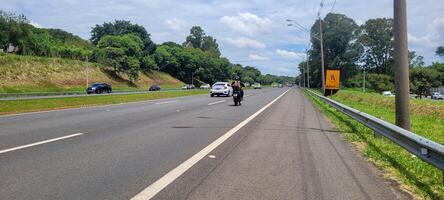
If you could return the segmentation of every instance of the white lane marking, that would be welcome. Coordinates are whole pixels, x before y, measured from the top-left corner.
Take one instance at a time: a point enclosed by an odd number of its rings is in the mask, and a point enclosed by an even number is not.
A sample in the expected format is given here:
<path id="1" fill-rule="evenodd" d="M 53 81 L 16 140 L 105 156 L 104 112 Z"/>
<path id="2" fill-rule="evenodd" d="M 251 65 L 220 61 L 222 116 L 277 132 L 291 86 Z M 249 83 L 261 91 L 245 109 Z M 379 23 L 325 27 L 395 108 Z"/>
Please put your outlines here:
<path id="1" fill-rule="evenodd" d="M 71 135 L 60 137 L 47 140 L 38 142 L 25 145 L 12 148 L 1 150 L 0 149 L 0 154 L 1 154 L 5 153 L 22 149 L 27 148 L 34 146 L 41 145 L 47 143 L 55 142 L 56 141 L 70 138 L 83 135 L 85 133 L 76 133 Z"/>
<path id="2" fill-rule="evenodd" d="M 245 95 L 245 97 L 249 97 L 253 95 Z"/>
<path id="3" fill-rule="evenodd" d="M 172 103 L 179 102 L 179 100 L 175 100 L 171 101 L 167 101 L 155 103 L 156 105 L 167 104 Z"/>
<path id="4" fill-rule="evenodd" d="M 147 200 L 152 198 L 185 172 L 192 167 L 203 158 L 215 149 L 221 144 L 233 135 L 239 130 L 251 121 L 270 106 L 287 93 L 291 89 L 289 89 L 268 104 L 249 117 L 245 120 L 240 123 L 229 131 L 214 141 L 206 147 L 172 170 L 146 188 L 131 199 L 132 200 Z"/>
<path id="5" fill-rule="evenodd" d="M 224 101 L 219 101 L 207 104 L 209 105 L 209 106 L 217 104 L 226 102 L 226 100 L 222 100 Z"/>

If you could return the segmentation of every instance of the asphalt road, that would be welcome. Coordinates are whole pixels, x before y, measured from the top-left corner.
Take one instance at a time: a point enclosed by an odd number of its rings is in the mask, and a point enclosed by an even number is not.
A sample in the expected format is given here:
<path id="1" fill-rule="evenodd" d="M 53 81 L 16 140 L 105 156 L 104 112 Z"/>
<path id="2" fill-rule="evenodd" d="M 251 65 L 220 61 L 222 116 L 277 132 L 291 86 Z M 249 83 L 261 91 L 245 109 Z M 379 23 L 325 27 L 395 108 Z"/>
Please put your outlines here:
<path id="1" fill-rule="evenodd" d="M 131 199 L 194 155 L 225 134 L 285 92 L 285 89 L 246 90 L 245 103 L 240 107 L 234 107 L 231 98 L 211 98 L 206 95 L 88 108 L 0 117 L 0 199 Z M 284 95 L 210 153 L 212 158 L 206 156 L 156 195 L 156 199 L 395 199 L 401 197 L 396 190 L 378 176 L 378 172 L 364 161 L 325 121 L 319 113 L 297 89 L 292 89 Z"/>

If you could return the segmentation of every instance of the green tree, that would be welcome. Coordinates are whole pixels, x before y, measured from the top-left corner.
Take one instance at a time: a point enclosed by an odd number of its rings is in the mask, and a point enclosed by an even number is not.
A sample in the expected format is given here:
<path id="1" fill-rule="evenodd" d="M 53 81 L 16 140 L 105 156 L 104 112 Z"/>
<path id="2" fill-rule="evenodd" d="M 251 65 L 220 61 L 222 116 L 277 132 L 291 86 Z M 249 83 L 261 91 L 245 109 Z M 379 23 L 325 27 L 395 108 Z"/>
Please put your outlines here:
<path id="1" fill-rule="evenodd" d="M 329 13 L 322 21 L 324 40 L 324 59 L 326 68 L 340 68 L 342 72 L 341 74 L 342 79 L 346 79 L 358 73 L 356 63 L 359 59 L 363 50 L 361 45 L 356 44 L 359 31 L 359 26 L 354 21 L 354 20 L 342 14 Z M 318 19 L 311 28 L 311 38 L 312 48 L 309 52 L 310 56 L 310 76 L 312 80 L 311 84 L 316 87 L 320 87 L 322 82 L 321 78 L 320 61 L 321 56 L 320 51 L 319 25 L 320 21 Z"/>
<path id="2" fill-rule="evenodd" d="M 410 70 L 410 85 L 411 91 L 415 94 L 419 95 L 420 99 L 422 96 L 426 96 L 429 92 L 429 90 L 433 87 L 439 86 L 441 84 L 439 78 L 440 77 L 439 72 L 433 69 L 429 68 L 417 67 L 419 68 L 414 68 Z"/>
<path id="3" fill-rule="evenodd" d="M 96 26 L 92 28 L 90 41 L 95 45 L 97 45 L 103 36 L 110 35 L 119 36 L 124 35 L 132 33 L 137 35 L 143 42 L 143 50 L 150 54 L 154 53 L 156 46 L 152 41 L 149 34 L 144 27 L 137 24 L 133 24 L 129 21 L 121 20 L 117 20 L 113 23 L 109 23 L 105 22 L 104 24 L 100 25 L 97 24 Z"/>
<path id="4" fill-rule="evenodd" d="M 186 37 L 186 40 L 183 45 L 186 46 L 190 46 L 192 47 L 201 49 L 202 47 L 202 42 L 205 35 L 204 30 L 199 26 L 193 26 L 190 31 L 190 35 Z"/>
<path id="5" fill-rule="evenodd" d="M 143 42 L 137 35 L 133 34 L 128 34 L 120 36 L 110 36 L 112 35 L 105 36 L 99 41 L 97 46 L 99 50 L 97 51 L 98 56 L 98 60 L 105 65 L 110 66 L 117 73 L 123 73 L 127 74 L 131 81 L 136 81 L 140 70 L 140 63 L 139 59 L 142 52 Z"/>
<path id="6" fill-rule="evenodd" d="M 367 68 L 376 73 L 390 74 L 391 76 L 393 73 L 393 63 L 394 65 L 393 56 L 393 19 L 381 18 L 376 19 L 372 19 L 368 20 L 365 24 L 361 26 L 361 34 L 359 38 L 359 42 L 361 43 L 364 48 L 364 52 L 362 61 Z"/>
<path id="7" fill-rule="evenodd" d="M 441 46 L 437 47 L 436 52 L 435 50 L 436 55 L 443 57 L 444 57 L 444 46 Z"/>
<path id="8" fill-rule="evenodd" d="M 392 91 L 394 90 L 394 86 L 393 82 L 392 77 L 384 74 L 379 74 L 371 73 L 366 75 L 366 87 L 371 90 L 378 92 L 388 91 Z"/>
<path id="9" fill-rule="evenodd" d="M 409 51 L 409 56 L 408 54 L 409 61 L 409 65 L 411 68 L 416 67 L 423 67 L 425 65 L 424 58 L 423 56 L 419 55 L 417 55 L 415 51 Z"/>
<path id="10" fill-rule="evenodd" d="M 186 47 L 191 47 L 201 49 L 201 50 L 211 52 L 211 55 L 215 55 L 213 56 L 218 57 L 222 54 L 220 54 L 219 46 L 217 43 L 216 39 L 215 39 L 211 36 L 206 36 L 206 35 L 203 29 L 199 26 L 193 26 L 190 31 L 190 35 L 186 37 L 186 41 L 182 45 Z"/>

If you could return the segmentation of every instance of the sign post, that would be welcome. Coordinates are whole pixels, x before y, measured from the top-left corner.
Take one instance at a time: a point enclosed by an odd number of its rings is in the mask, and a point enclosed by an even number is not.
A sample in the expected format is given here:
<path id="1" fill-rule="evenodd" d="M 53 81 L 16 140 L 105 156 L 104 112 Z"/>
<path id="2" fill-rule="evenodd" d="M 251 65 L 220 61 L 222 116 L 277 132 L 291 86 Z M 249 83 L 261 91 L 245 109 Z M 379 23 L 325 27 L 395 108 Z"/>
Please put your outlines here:
<path id="1" fill-rule="evenodd" d="M 323 95 L 327 96 L 335 94 L 340 88 L 340 70 L 338 69 L 327 69 L 326 72 L 325 89 L 325 94 Z"/>

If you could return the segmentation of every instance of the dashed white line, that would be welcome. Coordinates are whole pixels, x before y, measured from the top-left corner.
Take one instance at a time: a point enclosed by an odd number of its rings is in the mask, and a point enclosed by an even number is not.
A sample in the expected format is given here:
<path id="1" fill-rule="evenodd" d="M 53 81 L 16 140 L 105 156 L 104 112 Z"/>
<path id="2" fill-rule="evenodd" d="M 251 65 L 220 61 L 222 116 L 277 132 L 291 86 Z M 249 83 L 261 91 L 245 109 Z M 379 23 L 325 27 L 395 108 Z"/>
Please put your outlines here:
<path id="1" fill-rule="evenodd" d="M 224 101 L 219 101 L 207 104 L 209 105 L 209 106 L 217 104 L 226 102 L 226 100 L 222 100 Z"/>
<path id="2" fill-rule="evenodd" d="M 157 105 L 166 104 L 178 102 L 180 100 L 172 100 L 174 101 L 169 101 L 154 103 Z"/>
<path id="3" fill-rule="evenodd" d="M 85 133 L 76 133 L 71 135 L 60 137 L 47 140 L 38 142 L 25 145 L 12 148 L 1 150 L 0 149 L 0 154 L 1 154 L 5 153 L 22 149 L 27 148 L 34 146 L 40 145 L 53 142 L 60 140 L 66 139 L 74 137 L 83 135 Z"/>
<path id="4" fill-rule="evenodd" d="M 145 189 L 132 198 L 131 200 L 148 200 L 154 197 L 158 193 L 179 177 L 203 158 L 215 149 L 221 144 L 233 135 L 239 130 L 251 121 L 266 109 L 287 93 L 291 89 L 289 89 L 275 99 L 242 122 L 226 133 L 214 141 L 206 147 L 175 168 L 153 183 Z"/>
<path id="5" fill-rule="evenodd" d="M 245 97 L 249 97 L 253 95 L 245 95 Z"/>

